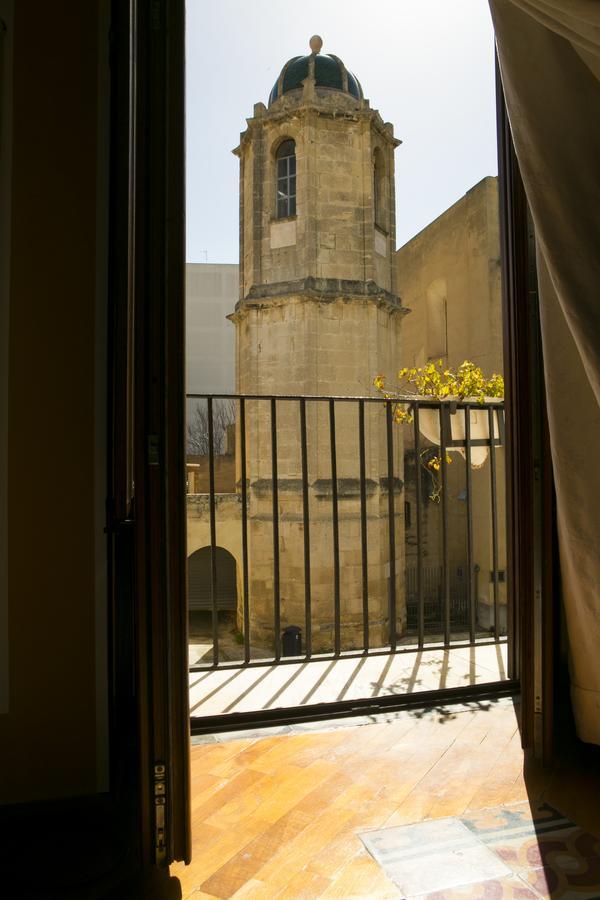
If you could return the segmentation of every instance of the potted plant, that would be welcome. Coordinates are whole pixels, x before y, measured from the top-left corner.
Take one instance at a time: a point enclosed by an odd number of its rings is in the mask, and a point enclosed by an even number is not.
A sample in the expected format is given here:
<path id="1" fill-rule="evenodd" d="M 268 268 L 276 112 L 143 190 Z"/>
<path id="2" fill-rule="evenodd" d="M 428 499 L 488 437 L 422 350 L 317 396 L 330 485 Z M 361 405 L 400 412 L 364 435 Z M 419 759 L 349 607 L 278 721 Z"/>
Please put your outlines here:
<path id="1" fill-rule="evenodd" d="M 504 396 L 504 383 L 502 375 L 494 374 L 487 379 L 480 368 L 467 359 L 456 369 L 443 367 L 443 361 L 439 359 L 424 366 L 411 368 L 405 367 L 398 372 L 398 380 L 404 383 L 404 390 L 392 391 L 386 388 L 384 376 L 378 375 L 373 384 L 388 399 L 394 400 L 394 419 L 396 423 L 411 423 L 414 419 L 410 408 L 419 400 L 435 400 L 448 405 L 449 430 L 446 437 L 446 464 L 452 463 L 452 453 L 458 452 L 466 459 L 466 409 L 457 407 L 458 403 L 472 404 L 469 409 L 470 440 L 476 442 L 485 441 L 489 443 L 489 410 L 476 408 L 486 403 L 500 403 Z M 441 448 L 440 423 L 442 414 L 446 412 L 443 408 L 419 406 L 419 431 L 434 447 Z M 427 447 L 420 452 L 420 461 L 432 479 L 434 486 L 431 499 L 439 502 L 441 491 L 440 472 L 442 468 L 441 454 L 433 448 Z M 485 463 L 489 451 L 488 446 L 477 443 L 470 447 L 470 462 L 472 468 L 479 468 Z M 498 410 L 492 414 L 494 443 L 500 443 L 501 432 Z"/>

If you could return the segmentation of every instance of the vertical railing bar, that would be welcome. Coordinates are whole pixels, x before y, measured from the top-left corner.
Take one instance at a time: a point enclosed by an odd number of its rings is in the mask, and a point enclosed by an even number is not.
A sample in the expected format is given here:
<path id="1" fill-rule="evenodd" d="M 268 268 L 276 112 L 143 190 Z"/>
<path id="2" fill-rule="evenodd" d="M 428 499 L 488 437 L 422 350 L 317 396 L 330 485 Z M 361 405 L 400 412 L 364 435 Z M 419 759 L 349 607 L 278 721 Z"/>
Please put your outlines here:
<path id="1" fill-rule="evenodd" d="M 360 478 L 360 507 L 361 529 L 361 554 L 362 576 L 362 596 L 363 636 L 363 647 L 366 653 L 369 649 L 369 607 L 368 584 L 368 543 L 367 520 L 366 489 L 366 464 L 365 441 L 365 414 L 364 401 L 359 401 L 359 444 Z"/>
<path id="2" fill-rule="evenodd" d="M 504 446 L 506 442 L 505 433 L 505 425 L 504 410 L 503 406 L 497 405 L 499 406 L 495 406 L 497 420 L 499 428 L 499 445 Z"/>
<path id="3" fill-rule="evenodd" d="M 421 649 L 424 644 L 424 604 L 422 529 L 422 519 L 421 498 L 422 486 L 421 475 L 419 415 L 419 403 L 415 401 L 413 408 L 415 467 L 416 474 L 415 478 L 416 488 L 416 523 L 417 545 L 417 603 L 418 625 L 418 645 Z"/>
<path id="4" fill-rule="evenodd" d="M 498 572 L 498 549 L 497 516 L 496 477 L 495 434 L 494 412 L 491 407 L 488 410 L 488 421 L 490 456 L 490 475 L 491 497 L 492 529 L 492 547 L 493 581 L 494 625 L 494 636 L 497 641 L 499 635 L 499 595 Z"/>
<path id="5" fill-rule="evenodd" d="M 250 626 L 249 603 L 248 539 L 248 521 L 247 467 L 246 430 L 246 415 L 245 398 L 240 398 L 240 442 L 242 521 L 242 556 L 243 578 L 243 626 L 244 648 L 244 660 L 247 664 L 250 660 Z"/>
<path id="6" fill-rule="evenodd" d="M 502 406 L 487 404 L 488 436 L 482 441 L 473 438 L 471 421 L 472 405 L 467 403 L 463 406 L 465 418 L 465 443 L 467 518 L 467 557 L 468 577 L 465 596 L 461 589 L 460 609 L 468 609 L 468 620 L 460 618 L 468 627 L 470 644 L 477 639 L 477 579 L 474 562 L 473 486 L 472 465 L 473 446 L 480 443 L 489 447 L 492 530 L 492 573 L 494 621 L 492 631 L 495 640 L 499 640 L 501 633 L 501 573 L 499 568 L 498 473 L 496 446 L 503 446 L 505 429 Z M 338 399 L 359 402 L 360 497 L 363 641 L 365 651 L 369 652 L 368 520 L 367 515 L 365 405 L 371 398 L 345 398 L 323 397 L 329 404 L 330 420 L 334 555 L 335 654 L 341 653 L 341 581 L 339 495 L 335 404 Z M 459 585 L 449 566 L 449 543 L 450 537 L 447 451 L 453 445 L 451 423 L 452 408 L 437 403 L 440 419 L 440 467 L 441 483 L 443 563 L 438 584 L 442 583 L 444 645 L 449 647 L 452 637 L 452 598 Z M 418 647 L 424 647 L 427 617 L 431 614 L 428 583 L 433 573 L 425 570 L 423 555 L 423 485 L 420 458 L 419 402 L 415 401 L 410 405 L 413 410 L 415 465 L 417 558 L 416 581 L 410 589 L 416 593 L 417 609 Z M 206 395 L 208 420 L 208 444 L 210 543 L 210 601 L 213 644 L 213 665 L 219 665 L 219 611 L 216 518 L 216 498 L 215 395 Z M 240 395 L 240 434 L 244 650 L 244 664 L 251 661 L 248 533 L 249 493 L 247 466 L 246 400 L 253 398 Z M 305 659 L 312 656 L 312 601 L 310 527 L 310 497 L 308 489 L 308 450 L 306 408 L 307 397 L 289 397 L 299 401 L 301 421 L 305 591 Z M 281 619 L 281 583 L 280 516 L 278 498 L 277 400 L 282 398 L 270 396 L 272 444 L 275 654 L 280 661 L 282 650 Z M 393 431 L 394 401 L 386 401 L 388 470 L 388 515 L 390 522 L 390 646 L 393 651 L 397 646 L 397 598 L 395 538 L 394 453 Z"/>
<path id="7" fill-rule="evenodd" d="M 332 496 L 333 553 L 334 561 L 334 640 L 335 654 L 339 655 L 341 651 L 340 597 L 340 572 L 339 549 L 339 526 L 336 443 L 335 422 L 335 400 L 329 399 L 330 441 Z"/>
<path id="8" fill-rule="evenodd" d="M 216 544 L 215 490 L 214 436 L 213 405 L 213 398 L 207 397 L 208 437 L 209 475 L 209 509 L 210 531 L 210 586 L 213 648 L 213 664 L 218 666 L 219 656 L 219 645 L 217 599 Z"/>
<path id="9" fill-rule="evenodd" d="M 271 458 L 272 480 L 273 558 L 273 585 L 275 658 L 278 662 L 281 657 L 281 620 L 280 597 L 280 562 L 279 529 L 278 480 L 277 447 L 277 421 L 276 398 L 271 396 Z"/>
<path id="10" fill-rule="evenodd" d="M 303 397 L 300 401 L 301 449 L 302 481 L 303 516 L 304 558 L 305 613 L 305 658 L 310 658 L 312 651 L 311 565 L 310 546 L 310 531 L 308 479 L 307 436 L 306 413 L 306 402 Z"/>
<path id="11" fill-rule="evenodd" d="M 388 400 L 386 404 L 387 460 L 388 504 L 389 559 L 390 578 L 389 609 L 390 648 L 393 653 L 397 647 L 396 622 L 396 551 L 395 528 L 394 491 L 393 442 L 393 432 L 392 403 Z"/>
<path id="12" fill-rule="evenodd" d="M 447 427 L 449 423 L 449 411 L 446 405 L 440 403 L 439 411 L 440 419 L 440 459 L 442 518 L 442 533 L 443 567 L 442 577 L 443 587 L 443 614 L 444 646 L 448 647 L 450 643 L 450 601 L 449 568 L 448 523 L 447 482 L 447 463 L 446 459 L 447 433 Z"/>
<path id="13" fill-rule="evenodd" d="M 468 573 L 467 584 L 467 598 L 469 614 L 469 630 L 470 642 L 474 644 L 476 633 L 476 605 L 477 599 L 474 595 L 473 586 L 473 527 L 472 504 L 472 480 L 471 457 L 471 407 L 468 403 L 464 409 L 465 423 L 465 445 L 467 512 L 467 569 Z"/>

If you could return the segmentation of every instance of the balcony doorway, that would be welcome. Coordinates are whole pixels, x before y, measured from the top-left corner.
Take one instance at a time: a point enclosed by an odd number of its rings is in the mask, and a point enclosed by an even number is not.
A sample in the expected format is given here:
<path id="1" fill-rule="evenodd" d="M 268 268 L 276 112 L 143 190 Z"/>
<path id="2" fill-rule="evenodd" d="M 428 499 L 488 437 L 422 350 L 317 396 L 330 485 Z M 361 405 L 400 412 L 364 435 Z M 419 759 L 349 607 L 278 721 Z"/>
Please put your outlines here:
<path id="1" fill-rule="evenodd" d="M 393 7 L 393 23 L 378 23 L 378 54 L 367 48 L 351 16 L 344 25 L 330 8 L 307 7 L 301 21 L 274 22 L 265 4 L 231 18 L 227 4 L 209 12 L 190 1 L 187 21 L 188 185 L 187 210 L 187 511 L 190 638 L 190 702 L 193 731 L 208 731 L 282 719 L 292 720 L 513 690 L 516 682 L 512 597 L 508 585 L 501 287 L 493 29 L 487 8 L 464 10 L 458 24 L 443 4 L 432 1 L 410 12 Z M 237 62 L 225 69 L 218 91 L 211 88 L 211 53 L 231 54 Z M 317 21 L 324 35 L 310 34 Z"/>

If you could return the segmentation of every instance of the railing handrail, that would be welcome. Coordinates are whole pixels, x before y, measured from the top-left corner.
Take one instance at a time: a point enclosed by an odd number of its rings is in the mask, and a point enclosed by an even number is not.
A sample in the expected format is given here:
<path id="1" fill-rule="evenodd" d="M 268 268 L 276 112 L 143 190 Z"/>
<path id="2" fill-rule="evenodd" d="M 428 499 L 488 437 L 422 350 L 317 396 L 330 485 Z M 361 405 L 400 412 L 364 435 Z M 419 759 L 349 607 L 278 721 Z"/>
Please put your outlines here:
<path id="1" fill-rule="evenodd" d="M 282 394 L 249 394 L 227 393 L 186 393 L 186 399 L 218 399 L 242 400 L 285 400 L 292 401 L 309 400 L 313 401 L 370 402 L 384 402 L 415 404 L 437 408 L 443 405 L 452 404 L 459 408 L 475 407 L 482 408 L 496 408 L 504 405 L 504 398 L 498 398 L 490 397 L 483 401 L 475 398 L 460 400 L 449 397 L 441 400 L 423 395 L 399 395 L 391 397 L 377 396 L 320 395 Z"/>

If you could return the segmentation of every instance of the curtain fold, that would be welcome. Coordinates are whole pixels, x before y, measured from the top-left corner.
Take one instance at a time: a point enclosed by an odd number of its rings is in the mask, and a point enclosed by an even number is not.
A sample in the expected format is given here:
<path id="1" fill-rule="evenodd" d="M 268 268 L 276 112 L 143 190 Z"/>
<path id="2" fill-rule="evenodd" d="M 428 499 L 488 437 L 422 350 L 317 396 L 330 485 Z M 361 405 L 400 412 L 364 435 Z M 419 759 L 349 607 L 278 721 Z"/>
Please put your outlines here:
<path id="1" fill-rule="evenodd" d="M 552 457 L 556 485 L 559 540 L 565 612 L 570 653 L 571 691 L 578 735 L 584 741 L 600 744 L 600 487 L 600 295 L 600 80 L 600 3 L 587 0 L 490 0 L 502 77 L 512 134 L 536 231 L 539 278 L 541 324 Z"/>
<path id="2" fill-rule="evenodd" d="M 510 0 L 523 11 L 527 13 L 543 26 L 558 34 L 574 45 L 597 56 L 600 52 L 600 17 L 597 0 Z"/>

